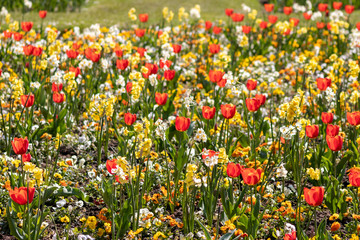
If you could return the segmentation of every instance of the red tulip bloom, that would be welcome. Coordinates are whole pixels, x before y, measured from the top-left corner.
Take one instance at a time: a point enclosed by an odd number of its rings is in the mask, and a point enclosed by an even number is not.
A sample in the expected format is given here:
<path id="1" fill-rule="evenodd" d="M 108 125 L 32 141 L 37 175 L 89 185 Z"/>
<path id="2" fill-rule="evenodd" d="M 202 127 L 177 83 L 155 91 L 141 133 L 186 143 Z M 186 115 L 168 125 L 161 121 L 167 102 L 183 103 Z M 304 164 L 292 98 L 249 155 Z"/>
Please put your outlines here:
<path id="1" fill-rule="evenodd" d="M 243 168 L 241 171 L 241 173 L 243 180 L 246 185 L 256 185 L 261 179 L 262 168 L 261 170 L 260 168 L 255 170 L 254 168 Z"/>
<path id="2" fill-rule="evenodd" d="M 32 29 L 33 25 L 33 22 L 22 22 L 21 25 L 21 27 L 24 32 L 28 32 Z"/>
<path id="3" fill-rule="evenodd" d="M 340 151 L 342 149 L 343 141 L 342 137 L 338 135 L 339 136 L 332 137 L 330 136 L 326 136 L 326 139 L 328 147 L 333 151 Z"/>
<path id="4" fill-rule="evenodd" d="M 319 126 L 317 125 L 307 125 L 305 129 L 307 137 L 311 138 L 315 138 L 318 137 L 319 133 Z"/>
<path id="5" fill-rule="evenodd" d="M 136 29 L 135 32 L 136 36 L 140 38 L 144 36 L 145 34 L 145 29 Z"/>
<path id="6" fill-rule="evenodd" d="M 30 45 L 25 45 L 27 46 L 23 46 L 23 51 L 26 56 L 28 56 L 32 55 L 34 48 L 34 46 Z"/>
<path id="7" fill-rule="evenodd" d="M 310 20 L 312 15 L 306 12 L 302 14 L 304 15 L 303 16 L 305 20 Z"/>
<path id="8" fill-rule="evenodd" d="M 140 55 L 140 57 L 144 57 L 144 55 L 146 51 L 146 49 L 144 48 L 138 48 L 137 51 Z"/>
<path id="9" fill-rule="evenodd" d="M 20 33 L 15 32 L 14 34 L 13 32 L 13 37 L 15 41 L 20 41 L 23 37 L 24 36 Z"/>
<path id="10" fill-rule="evenodd" d="M 54 92 L 53 95 L 53 101 L 56 103 L 61 103 L 65 101 L 65 95 L 63 94 L 58 92 Z"/>
<path id="11" fill-rule="evenodd" d="M 116 47 L 115 49 L 114 47 L 114 53 L 115 53 L 118 58 L 119 56 L 119 58 L 123 56 L 123 52 L 121 48 L 120 47 Z"/>
<path id="12" fill-rule="evenodd" d="M 249 79 L 246 84 L 247 89 L 250 91 L 256 89 L 257 85 L 257 81 L 252 79 Z"/>
<path id="13" fill-rule="evenodd" d="M 304 189 L 304 196 L 307 203 L 311 206 L 316 207 L 314 206 L 319 206 L 322 204 L 324 196 L 324 188 L 322 187 L 312 187 L 311 189 L 305 188 Z"/>
<path id="14" fill-rule="evenodd" d="M 227 83 L 227 79 L 223 78 L 221 79 L 217 82 L 217 85 L 222 88 L 225 87 L 226 83 Z"/>
<path id="15" fill-rule="evenodd" d="M 178 44 L 173 44 L 172 46 L 174 54 L 175 53 L 179 53 L 181 50 L 182 46 Z"/>
<path id="16" fill-rule="evenodd" d="M 232 9 L 226 8 L 225 10 L 225 14 L 230 17 L 233 13 L 235 11 Z"/>
<path id="17" fill-rule="evenodd" d="M 286 234 L 284 237 L 284 240 L 297 240 L 296 231 L 294 231 L 290 234 Z"/>
<path id="18" fill-rule="evenodd" d="M 360 30 L 360 23 L 359 21 L 356 25 L 356 27 L 358 30 L 359 32 Z"/>
<path id="19" fill-rule="evenodd" d="M 209 73 L 209 77 L 210 81 L 215 83 L 221 80 L 224 74 L 223 72 L 215 70 L 210 70 Z"/>
<path id="20" fill-rule="evenodd" d="M 270 15 L 268 16 L 268 20 L 271 24 L 275 24 L 277 22 L 278 18 L 278 17 L 274 15 Z"/>
<path id="21" fill-rule="evenodd" d="M 256 94 L 255 97 L 257 99 L 261 102 L 260 103 L 261 106 L 265 104 L 266 98 L 266 96 L 262 94 Z"/>
<path id="22" fill-rule="evenodd" d="M 161 106 L 165 105 L 167 101 L 168 95 L 167 93 L 160 93 L 156 92 L 155 95 L 155 100 L 157 104 Z"/>
<path id="23" fill-rule="evenodd" d="M 28 148 L 29 144 L 27 137 L 23 138 L 16 138 L 16 136 L 12 142 L 11 140 L 11 142 L 13 149 L 14 153 L 17 155 L 21 155 L 26 153 Z"/>
<path id="24" fill-rule="evenodd" d="M 136 114 L 127 113 L 126 112 L 124 116 L 124 120 L 126 124 L 126 125 L 130 126 L 135 122 L 137 118 Z"/>
<path id="25" fill-rule="evenodd" d="M 220 49 L 220 45 L 218 44 L 210 44 L 209 47 L 210 52 L 213 54 L 219 53 Z"/>
<path id="26" fill-rule="evenodd" d="M 214 26 L 213 28 L 213 32 L 214 34 L 218 34 L 222 32 L 222 28 L 220 27 Z"/>
<path id="27" fill-rule="evenodd" d="M 175 70 L 168 70 L 164 71 L 164 78 L 169 81 L 173 80 L 175 76 L 176 72 Z"/>
<path id="28" fill-rule="evenodd" d="M 211 29 L 212 25 L 212 22 L 210 21 L 206 21 L 205 24 L 205 29 L 207 30 Z"/>
<path id="29" fill-rule="evenodd" d="M 241 173 L 242 166 L 240 164 L 236 164 L 232 162 L 230 162 L 229 164 L 228 162 L 227 169 L 227 173 L 228 177 L 235 178 L 239 177 Z"/>
<path id="30" fill-rule="evenodd" d="M 324 91 L 328 88 L 327 87 L 331 86 L 331 79 L 329 78 L 318 78 L 316 80 L 317 84 L 317 88 L 318 86 L 319 90 Z"/>
<path id="31" fill-rule="evenodd" d="M 72 59 L 76 59 L 78 57 L 79 53 L 78 51 L 71 49 L 72 50 L 67 50 L 66 53 L 68 58 Z"/>
<path id="32" fill-rule="evenodd" d="M 128 82 L 126 85 L 126 90 L 128 94 L 130 94 L 132 90 L 132 82 Z"/>
<path id="33" fill-rule="evenodd" d="M 129 61 L 126 59 L 118 59 L 116 62 L 116 64 L 117 68 L 121 70 L 125 70 L 129 65 Z"/>
<path id="34" fill-rule="evenodd" d="M 39 13 L 39 17 L 43 19 L 47 16 L 47 11 L 43 10 L 40 10 Z"/>
<path id="35" fill-rule="evenodd" d="M 260 26 L 261 29 L 266 29 L 268 25 L 268 22 L 264 21 L 262 21 L 259 26 Z"/>
<path id="36" fill-rule="evenodd" d="M 221 112 L 224 118 L 229 119 L 233 118 L 236 112 L 236 106 L 232 104 L 223 104 L 225 105 L 221 105 Z"/>
<path id="37" fill-rule="evenodd" d="M 167 66 L 167 68 L 170 68 L 172 64 L 172 61 L 168 60 L 165 60 L 165 61 L 161 59 L 160 58 L 159 65 L 162 70 L 164 67 L 165 66 Z"/>
<path id="38" fill-rule="evenodd" d="M 332 123 L 334 116 L 334 114 L 332 113 L 322 112 L 321 117 L 321 118 L 323 122 L 323 123 L 327 124 Z"/>
<path id="39" fill-rule="evenodd" d="M 31 158 L 31 154 L 29 153 L 27 154 L 22 154 L 22 162 L 30 162 Z"/>
<path id="40" fill-rule="evenodd" d="M 351 125 L 356 126 L 360 124 L 360 112 L 358 111 L 354 112 L 351 113 L 349 111 L 347 114 L 347 120 Z"/>
<path id="41" fill-rule="evenodd" d="M 265 11 L 270 13 L 271 12 L 274 10 L 274 4 L 264 4 Z"/>
<path id="42" fill-rule="evenodd" d="M 300 21 L 299 19 L 295 18 L 290 18 L 290 24 L 292 22 L 295 27 L 298 26 L 298 25 Z"/>
<path id="43" fill-rule="evenodd" d="M 215 107 L 203 106 L 202 109 L 202 115 L 204 118 L 210 120 L 208 119 L 213 119 L 215 115 L 216 111 L 216 108 Z"/>
<path id="44" fill-rule="evenodd" d="M 318 29 L 323 29 L 325 27 L 325 23 L 323 22 L 317 22 L 316 25 Z"/>
<path id="45" fill-rule="evenodd" d="M 6 30 L 2 32 L 4 33 L 3 34 L 6 39 L 12 38 L 11 37 L 13 33 L 10 31 Z"/>
<path id="46" fill-rule="evenodd" d="M 328 4 L 320 3 L 318 5 L 318 10 L 321 12 L 326 12 L 328 7 Z"/>
<path id="47" fill-rule="evenodd" d="M 360 187 L 360 169 L 355 167 L 351 169 L 350 168 L 349 180 L 350 184 L 354 187 Z"/>
<path id="48" fill-rule="evenodd" d="M 15 202 L 20 205 L 24 205 L 28 203 L 32 203 L 34 196 L 35 192 L 35 188 L 33 187 L 24 187 L 16 188 L 16 187 L 12 190 L 11 188 L 9 191 L 10 198 Z"/>
<path id="49" fill-rule="evenodd" d="M 350 14 L 354 11 L 355 7 L 352 5 L 346 5 L 345 8 L 346 13 Z"/>
<path id="50" fill-rule="evenodd" d="M 81 71 L 79 67 L 69 67 L 69 71 L 74 73 L 75 75 L 76 78 L 80 73 L 81 75 Z"/>
<path id="51" fill-rule="evenodd" d="M 333 2 L 333 8 L 336 10 L 340 10 L 342 7 L 343 3 L 341 2 Z"/>
<path id="52" fill-rule="evenodd" d="M 246 25 L 242 26 L 242 32 L 246 34 L 249 34 L 252 28 L 250 27 L 252 26 L 244 26 Z"/>
<path id="53" fill-rule="evenodd" d="M 35 99 L 33 94 L 29 95 L 23 95 L 20 97 L 21 103 L 23 106 L 27 108 L 33 106 L 34 102 Z"/>
<path id="54" fill-rule="evenodd" d="M 60 84 L 52 83 L 52 91 L 55 92 L 60 92 L 62 90 L 63 86 L 63 84 Z"/>
<path id="55" fill-rule="evenodd" d="M 235 13 L 234 12 L 231 16 L 233 22 L 240 22 L 244 20 L 244 14 Z"/>
<path id="56" fill-rule="evenodd" d="M 114 174 L 116 173 L 112 170 L 116 170 L 118 165 L 117 164 L 117 159 L 113 159 L 111 160 L 107 160 L 106 164 L 106 168 L 109 173 L 113 175 Z"/>
<path id="57" fill-rule="evenodd" d="M 140 22 L 143 22 L 144 23 L 148 21 L 148 14 L 144 13 L 146 14 L 139 14 L 139 18 Z"/>
<path id="58" fill-rule="evenodd" d="M 42 49 L 41 47 L 34 47 L 32 54 L 33 56 L 37 56 L 36 57 L 41 55 L 43 50 Z"/>
<path id="59" fill-rule="evenodd" d="M 183 117 L 177 116 L 175 122 L 175 127 L 177 131 L 183 132 L 187 130 L 190 126 L 191 120 L 190 122 L 190 118 Z"/>
<path id="60" fill-rule="evenodd" d="M 248 98 L 246 99 L 246 103 L 247 109 L 251 112 L 255 112 L 259 109 L 261 105 L 259 99 L 254 98 L 250 99 L 252 98 Z"/>
<path id="61" fill-rule="evenodd" d="M 283 8 L 284 14 L 289 15 L 291 14 L 293 10 L 292 7 L 285 7 Z"/>
<path id="62" fill-rule="evenodd" d="M 339 128 L 341 128 L 337 125 L 335 125 L 329 124 L 328 126 L 327 124 L 326 132 L 327 136 L 334 137 L 338 135 L 339 133 Z"/>

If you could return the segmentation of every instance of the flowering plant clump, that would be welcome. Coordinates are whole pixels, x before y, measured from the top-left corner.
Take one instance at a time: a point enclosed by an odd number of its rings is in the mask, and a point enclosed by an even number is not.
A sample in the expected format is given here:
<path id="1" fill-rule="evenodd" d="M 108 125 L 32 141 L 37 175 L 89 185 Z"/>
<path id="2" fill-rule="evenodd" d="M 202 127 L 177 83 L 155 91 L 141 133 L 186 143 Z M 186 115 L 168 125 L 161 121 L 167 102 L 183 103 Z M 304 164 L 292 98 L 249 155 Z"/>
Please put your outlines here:
<path id="1" fill-rule="evenodd" d="M 15 22 L 6 11 L 0 34 L 0 236 L 13 236 L 18 239 L 217 239 L 359 239 L 360 231 L 359 193 L 360 183 L 360 82 L 360 23 L 355 25 L 349 20 L 353 10 L 352 6 L 334 2 L 332 6 L 322 3 L 312 7 L 309 1 L 305 6 L 294 5 L 282 8 L 286 16 L 282 22 L 273 13 L 275 5 L 267 4 L 263 15 L 245 5 L 237 9 L 225 9 L 224 20 L 212 22 L 201 19 L 201 8 L 198 4 L 189 10 L 182 7 L 176 12 L 165 7 L 162 12 L 162 22 L 151 27 L 147 21 L 153 16 L 146 13 L 137 13 L 134 7 L 128 13 L 132 28 L 91 26 L 82 30 L 76 26 L 63 32 L 50 25 L 43 29 L 35 29 L 32 22 Z M 46 13 L 40 12 L 39 16 L 45 19 Z M 293 10 L 304 15 L 293 15 Z"/>

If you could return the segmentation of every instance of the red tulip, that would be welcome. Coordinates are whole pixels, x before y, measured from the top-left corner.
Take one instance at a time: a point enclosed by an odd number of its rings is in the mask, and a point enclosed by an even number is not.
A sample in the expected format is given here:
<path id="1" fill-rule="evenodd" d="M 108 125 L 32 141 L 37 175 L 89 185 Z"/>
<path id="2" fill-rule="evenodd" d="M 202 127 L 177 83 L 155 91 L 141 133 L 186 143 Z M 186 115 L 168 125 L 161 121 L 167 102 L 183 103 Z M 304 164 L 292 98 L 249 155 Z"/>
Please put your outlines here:
<path id="1" fill-rule="evenodd" d="M 118 59 L 116 62 L 116 64 L 117 68 L 121 70 L 125 70 L 128 66 L 129 65 L 129 61 L 126 59 L 121 59 L 123 60 Z"/>
<path id="2" fill-rule="evenodd" d="M 140 57 L 144 57 L 144 55 L 146 51 L 146 49 L 144 48 L 138 48 L 137 51 L 140 55 Z"/>
<path id="3" fill-rule="evenodd" d="M 135 32 L 136 36 L 140 38 L 144 36 L 145 34 L 145 29 L 136 29 Z"/>
<path id="4" fill-rule="evenodd" d="M 132 82 L 128 82 L 126 85 L 126 90 L 128 94 L 131 94 L 132 88 Z"/>
<path id="5" fill-rule="evenodd" d="M 305 20 L 310 20 L 311 18 L 311 14 L 310 14 L 306 12 L 302 14 L 304 15 L 303 16 Z"/>
<path id="6" fill-rule="evenodd" d="M 268 16 L 268 20 L 271 24 L 275 24 L 277 22 L 278 18 L 278 17 L 274 15 L 270 15 Z"/>
<path id="7" fill-rule="evenodd" d="M 261 29 L 266 29 L 268 25 L 268 22 L 264 21 L 262 21 L 259 26 L 260 26 Z"/>
<path id="8" fill-rule="evenodd" d="M 221 79 L 217 82 L 217 85 L 222 88 L 225 87 L 226 83 L 227 83 L 227 79 L 223 78 Z"/>
<path id="9" fill-rule="evenodd" d="M 205 29 L 207 30 L 211 29 L 212 25 L 212 22 L 210 21 L 206 21 L 205 24 Z"/>
<path id="10" fill-rule="evenodd" d="M 13 149 L 14 153 L 17 155 L 21 155 L 26 153 L 28 148 L 29 144 L 27 137 L 23 138 L 16 138 L 16 136 L 12 142 L 11 140 L 11 142 Z"/>
<path id="11" fill-rule="evenodd" d="M 117 159 L 113 159 L 111 160 L 107 160 L 106 164 L 106 168 L 109 173 L 113 175 L 114 174 L 116 174 L 112 171 L 115 170 L 116 170 L 118 165 L 117 164 Z"/>
<path id="12" fill-rule="evenodd" d="M 52 91 L 55 92 L 60 92 L 62 90 L 63 86 L 63 84 L 57 84 L 53 82 L 52 85 Z"/>
<path id="13" fill-rule="evenodd" d="M 360 124 L 360 112 L 358 111 L 354 112 L 351 113 L 349 111 L 347 114 L 347 120 L 351 125 L 356 126 Z"/>
<path id="14" fill-rule="evenodd" d="M 360 187 L 360 169 L 355 167 L 351 169 L 350 168 L 349 180 L 350 184 L 354 187 Z"/>
<path id="15" fill-rule="evenodd" d="M 244 14 L 235 13 L 234 12 L 231 16 L 233 22 L 240 22 L 244 20 Z"/>
<path id="16" fill-rule="evenodd" d="M 241 170 L 241 174 L 245 184 L 248 185 L 256 185 L 261 179 L 262 168 L 261 170 L 260 168 L 255 170 L 254 168 L 244 168 Z"/>
<path id="17" fill-rule="evenodd" d="M 173 44 L 172 46 L 174 54 L 175 53 L 179 53 L 181 50 L 182 46 L 178 44 Z"/>
<path id="18" fill-rule="evenodd" d="M 242 32 L 246 34 L 249 34 L 252 28 L 250 27 L 252 26 L 244 26 L 246 25 L 242 26 Z"/>
<path id="19" fill-rule="evenodd" d="M 333 2 L 333 8 L 336 10 L 340 10 L 342 8 L 342 4 L 344 3 L 340 2 Z"/>
<path id="20" fill-rule="evenodd" d="M 63 94 L 58 92 L 54 92 L 53 95 L 53 101 L 56 103 L 61 103 L 65 101 L 65 95 Z"/>
<path id="21" fill-rule="evenodd" d="M 284 240 L 297 240 L 296 231 L 294 231 L 290 234 L 286 234 L 284 237 Z"/>
<path id="22" fill-rule="evenodd" d="M 144 23 L 148 21 L 148 14 L 144 13 L 146 14 L 139 14 L 139 18 L 140 22 L 143 22 Z"/>
<path id="23" fill-rule="evenodd" d="M 126 125 L 130 126 L 135 122 L 137 118 L 136 114 L 127 113 L 126 112 L 124 116 L 124 120 L 126 124 Z"/>
<path id="24" fill-rule="evenodd" d="M 325 23 L 323 22 L 317 22 L 316 25 L 318 29 L 323 29 L 325 27 Z"/>
<path id="25" fill-rule="evenodd" d="M 233 13 L 234 10 L 232 9 L 226 8 L 225 10 L 225 14 L 230 17 Z"/>
<path id="26" fill-rule="evenodd" d="M 321 118 L 323 122 L 323 123 L 327 124 L 332 123 L 334 115 L 333 113 L 322 112 L 321 117 Z"/>
<path id="27" fill-rule="evenodd" d="M 214 34 L 218 34 L 221 33 L 222 29 L 221 27 L 214 26 L 213 28 L 213 32 Z"/>
<path id="28" fill-rule="evenodd" d="M 71 49 L 72 50 L 67 50 L 66 53 L 68 58 L 72 59 L 76 59 L 78 57 L 79 53 L 78 51 Z"/>
<path id="29" fill-rule="evenodd" d="M 176 71 L 174 70 L 168 70 L 164 71 L 164 78 L 169 81 L 170 81 L 175 77 Z"/>
<path id="30" fill-rule="evenodd" d="M 159 65 L 162 70 L 164 67 L 165 66 L 167 66 L 167 68 L 170 68 L 172 64 L 172 61 L 168 60 L 165 60 L 165 61 L 161 59 L 160 58 Z"/>
<path id="31" fill-rule="evenodd" d="M 177 116 L 175 122 L 175 127 L 177 131 L 179 131 L 183 132 L 187 130 L 190 126 L 191 120 L 190 122 L 190 118 L 183 117 Z"/>
<path id="32" fill-rule="evenodd" d="M 167 93 L 160 93 L 156 92 L 155 95 L 155 100 L 158 105 L 162 106 L 166 104 L 168 96 Z"/>
<path id="33" fill-rule="evenodd" d="M 260 103 L 261 106 L 265 104 L 266 98 L 266 96 L 262 94 L 256 94 L 255 97 L 257 99 L 261 102 Z"/>
<path id="34" fill-rule="evenodd" d="M 272 12 L 274 9 L 274 4 L 264 4 L 265 11 L 268 12 Z"/>
<path id="35" fill-rule="evenodd" d="M 337 125 L 335 125 L 329 124 L 328 126 L 327 124 L 326 132 L 327 136 L 334 137 L 338 135 L 339 133 L 339 128 L 341 128 Z"/>
<path id="36" fill-rule="evenodd" d="M 316 80 L 317 84 L 317 88 L 318 86 L 319 90 L 324 91 L 328 88 L 327 87 L 331 86 L 331 79 L 329 78 L 318 78 Z"/>
<path id="37" fill-rule="evenodd" d="M 298 25 L 300 21 L 299 19 L 295 18 L 290 18 L 290 24 L 292 22 L 295 27 L 298 26 Z"/>
<path id="38" fill-rule="evenodd" d="M 21 27 L 24 32 L 28 32 L 32 29 L 33 25 L 33 22 L 22 22 L 21 25 Z"/>
<path id="39" fill-rule="evenodd" d="M 354 11 L 355 7 L 351 5 L 346 5 L 345 8 L 346 13 L 350 14 Z"/>
<path id="40" fill-rule="evenodd" d="M 24 187 L 16 188 L 16 187 L 12 190 L 11 188 L 9 191 L 10 198 L 15 202 L 20 205 L 24 205 L 28 203 L 32 203 L 34 196 L 35 192 L 35 188 L 33 187 Z"/>
<path id="41" fill-rule="evenodd" d="M 223 104 L 225 105 L 221 105 L 221 112 L 224 118 L 229 119 L 233 118 L 236 112 L 236 106 L 232 104 Z"/>
<path id="42" fill-rule="evenodd" d="M 34 47 L 32 54 L 34 56 L 40 56 L 41 55 L 43 50 L 42 49 L 41 47 Z"/>
<path id="43" fill-rule="evenodd" d="M 23 51 L 26 56 L 28 56 L 32 55 L 34 48 L 34 46 L 30 45 L 25 45 L 27 46 L 23 46 Z"/>
<path id="44" fill-rule="evenodd" d="M 252 79 L 249 79 L 246 84 L 247 89 L 250 91 L 256 89 L 257 83 L 257 81 Z"/>
<path id="45" fill-rule="evenodd" d="M 31 158 L 31 154 L 29 153 L 27 154 L 22 154 L 22 162 L 30 162 Z"/>
<path id="46" fill-rule="evenodd" d="M 215 115 L 216 111 L 216 108 L 215 107 L 203 106 L 202 109 L 202 115 L 204 118 L 210 120 L 208 119 L 213 119 Z"/>
<path id="47" fill-rule="evenodd" d="M 21 103 L 23 106 L 27 108 L 33 106 L 34 102 L 35 99 L 33 94 L 29 94 L 31 95 L 23 95 L 20 97 Z"/>
<path id="48" fill-rule="evenodd" d="M 289 15 L 291 14 L 293 9 L 291 8 L 293 7 L 285 7 L 283 8 L 284 14 Z"/>
<path id="49" fill-rule="evenodd" d="M 209 47 L 210 52 L 213 54 L 219 53 L 220 49 L 220 45 L 218 44 L 210 44 Z"/>
<path id="50" fill-rule="evenodd" d="M 326 12 L 327 8 L 328 8 L 328 4 L 320 3 L 318 5 L 318 10 L 321 12 Z"/>
<path id="51" fill-rule="evenodd" d="M 319 133 L 319 126 L 317 125 L 307 125 L 305 129 L 307 137 L 311 138 L 315 138 L 318 137 Z"/>
<path id="52" fill-rule="evenodd" d="M 252 98 L 248 98 L 246 99 L 246 103 L 247 109 L 251 112 L 255 112 L 259 109 L 261 105 L 259 99 L 254 98 L 250 99 Z"/>
<path id="53" fill-rule="evenodd" d="M 232 162 L 230 162 L 229 164 L 228 162 L 227 169 L 227 173 L 228 177 L 235 178 L 239 177 L 241 173 L 242 166 L 240 164 L 236 164 Z"/>
<path id="54" fill-rule="evenodd" d="M 118 58 L 119 56 L 119 58 L 123 56 L 123 52 L 121 48 L 120 47 L 116 47 L 115 49 L 114 47 L 114 53 L 115 53 Z"/>
<path id="55" fill-rule="evenodd" d="M 39 17 L 43 19 L 47 16 L 47 11 L 43 10 L 40 10 L 39 13 Z"/>
<path id="56" fill-rule="evenodd" d="M 221 80 L 224 74 L 223 72 L 215 70 L 210 70 L 208 76 L 209 74 L 209 77 L 210 81 L 215 83 Z"/>
<path id="57" fill-rule="evenodd" d="M 24 36 L 20 33 L 15 32 L 13 35 L 14 40 L 16 41 L 20 41 L 23 37 Z"/>
<path id="58" fill-rule="evenodd" d="M 330 137 L 332 136 L 326 136 L 326 139 L 328 147 L 333 151 L 340 151 L 342 149 L 343 141 L 342 137 L 340 136 Z"/>
<path id="59" fill-rule="evenodd" d="M 80 73 L 81 75 L 81 71 L 79 67 L 69 67 L 69 71 L 74 73 L 75 75 L 76 78 Z"/>
<path id="60" fill-rule="evenodd" d="M 320 206 L 322 203 L 324 196 L 324 188 L 322 187 L 312 187 L 311 189 L 305 188 L 304 189 L 304 196 L 306 201 L 309 205 L 314 207 L 316 206 Z"/>
<path id="61" fill-rule="evenodd" d="M 12 38 L 11 37 L 13 33 L 10 31 L 6 30 L 2 32 L 4 33 L 3 34 L 6 39 Z"/>

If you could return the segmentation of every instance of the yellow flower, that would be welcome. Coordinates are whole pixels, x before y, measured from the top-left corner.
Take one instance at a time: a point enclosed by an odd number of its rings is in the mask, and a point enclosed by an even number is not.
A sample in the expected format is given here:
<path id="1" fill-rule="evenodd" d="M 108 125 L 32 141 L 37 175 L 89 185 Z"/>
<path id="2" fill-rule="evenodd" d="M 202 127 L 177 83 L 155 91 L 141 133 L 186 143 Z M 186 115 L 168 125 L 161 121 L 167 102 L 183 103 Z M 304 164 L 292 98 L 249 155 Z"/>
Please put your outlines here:
<path id="1" fill-rule="evenodd" d="M 69 223 L 70 221 L 69 217 L 65 216 L 60 218 L 61 222 L 65 223 Z"/>
<path id="2" fill-rule="evenodd" d="M 87 219 L 85 226 L 89 227 L 91 230 L 95 230 L 97 222 L 97 220 L 95 216 L 89 216 Z"/>

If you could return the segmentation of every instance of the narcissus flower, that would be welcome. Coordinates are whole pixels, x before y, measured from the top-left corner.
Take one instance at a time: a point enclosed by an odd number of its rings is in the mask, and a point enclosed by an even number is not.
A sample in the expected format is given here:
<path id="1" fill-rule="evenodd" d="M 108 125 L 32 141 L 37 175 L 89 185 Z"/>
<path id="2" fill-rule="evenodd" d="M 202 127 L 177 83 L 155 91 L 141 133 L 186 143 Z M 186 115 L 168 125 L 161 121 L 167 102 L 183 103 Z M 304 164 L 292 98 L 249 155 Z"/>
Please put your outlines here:
<path id="1" fill-rule="evenodd" d="M 236 106 L 232 104 L 223 104 L 225 105 L 221 105 L 221 112 L 224 118 L 229 119 L 233 118 L 236 112 Z"/>
<path id="2" fill-rule="evenodd" d="M 321 205 L 324 197 L 324 188 L 322 187 L 312 187 L 311 189 L 305 188 L 304 189 L 304 196 L 307 203 L 308 204 L 313 207 Z"/>
<path id="3" fill-rule="evenodd" d="M 255 185 L 260 181 L 261 177 L 262 169 L 259 168 L 255 170 L 254 168 L 242 168 L 241 173 L 243 179 L 245 184 L 250 185 Z"/>
<path id="4" fill-rule="evenodd" d="M 11 188 L 9 191 L 10 198 L 15 202 L 20 205 L 24 205 L 28 203 L 32 203 L 34 196 L 35 192 L 35 188 L 33 187 L 21 187 L 19 188 L 15 188 L 12 190 Z"/>
<path id="5" fill-rule="evenodd" d="M 232 162 L 230 162 L 229 164 L 228 162 L 227 169 L 227 175 L 232 178 L 236 178 L 240 176 L 242 167 L 241 166 L 240 164 L 236 164 Z"/>
<path id="6" fill-rule="evenodd" d="M 215 115 L 216 111 L 216 108 L 215 107 L 203 106 L 202 109 L 202 115 L 204 118 L 210 120 L 208 119 L 213 119 Z"/>
<path id="7" fill-rule="evenodd" d="M 333 151 L 340 151 L 342 149 L 343 141 L 342 137 L 338 135 L 339 136 L 330 137 L 332 136 L 326 136 L 326 139 L 328 147 Z"/>
<path id="8" fill-rule="evenodd" d="M 177 131 L 179 131 L 183 132 L 187 130 L 190 126 L 191 120 L 190 122 L 190 118 L 183 117 L 181 116 L 177 116 L 175 122 L 175 127 Z"/>
<path id="9" fill-rule="evenodd" d="M 157 93 L 159 92 L 155 93 L 155 100 L 157 104 L 161 106 L 165 105 L 167 101 L 168 95 L 167 93 Z"/>
<path id="10" fill-rule="evenodd" d="M 23 106 L 27 108 L 33 106 L 34 102 L 35 99 L 33 94 L 29 94 L 31 95 L 23 95 L 20 97 L 21 103 Z"/>
<path id="11" fill-rule="evenodd" d="M 27 137 L 23 138 L 14 138 L 13 142 L 12 140 L 11 142 L 13 149 L 14 153 L 18 155 L 20 155 L 25 154 L 27 150 L 29 145 L 29 141 L 28 141 Z"/>
<path id="12" fill-rule="evenodd" d="M 126 125 L 130 126 L 135 122 L 137 118 L 136 114 L 126 113 L 125 112 L 124 119 Z"/>
<path id="13" fill-rule="evenodd" d="M 360 124 L 360 112 L 358 111 L 354 112 L 351 113 L 349 111 L 347 114 L 347 120 L 351 125 L 356 126 Z"/>
<path id="14" fill-rule="evenodd" d="M 308 127 L 307 125 L 305 129 L 306 133 L 306 136 L 310 138 L 314 138 L 318 137 L 319 133 L 319 126 L 317 125 L 308 125 Z"/>

